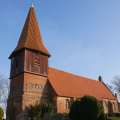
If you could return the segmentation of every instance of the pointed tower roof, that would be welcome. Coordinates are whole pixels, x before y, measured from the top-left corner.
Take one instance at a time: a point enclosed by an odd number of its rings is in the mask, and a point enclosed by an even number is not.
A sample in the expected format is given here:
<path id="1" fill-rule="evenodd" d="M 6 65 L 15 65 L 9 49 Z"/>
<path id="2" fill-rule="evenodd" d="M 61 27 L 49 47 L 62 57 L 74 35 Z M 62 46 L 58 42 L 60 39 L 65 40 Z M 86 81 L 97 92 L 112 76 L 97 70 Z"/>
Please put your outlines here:
<path id="1" fill-rule="evenodd" d="M 41 36 L 39 27 L 36 16 L 34 6 L 31 6 L 29 12 L 25 23 L 23 29 L 18 43 L 17 46 L 10 56 L 10 58 L 17 52 L 23 49 L 28 49 L 40 52 L 43 54 L 48 55 L 46 56 L 50 56 L 50 55 L 46 47 L 45 47 Z"/>

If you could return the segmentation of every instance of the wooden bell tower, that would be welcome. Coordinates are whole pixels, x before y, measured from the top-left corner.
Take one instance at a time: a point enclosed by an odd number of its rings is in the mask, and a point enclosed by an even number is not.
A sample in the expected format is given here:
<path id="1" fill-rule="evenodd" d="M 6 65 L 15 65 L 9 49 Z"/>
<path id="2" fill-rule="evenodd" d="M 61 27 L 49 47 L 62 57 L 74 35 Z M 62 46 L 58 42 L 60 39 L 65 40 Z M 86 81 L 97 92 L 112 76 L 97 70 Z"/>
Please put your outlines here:
<path id="1" fill-rule="evenodd" d="M 29 105 L 32 105 L 36 103 L 36 101 L 45 100 L 47 99 L 47 87 L 48 67 L 48 59 L 50 56 L 50 55 L 47 49 L 44 45 L 40 32 L 38 23 L 36 18 L 35 11 L 34 7 L 32 6 L 29 11 L 26 21 L 24 26 L 18 43 L 17 46 L 10 56 L 9 58 L 11 59 L 11 65 L 10 78 L 11 82 L 10 83 L 10 92 L 8 102 L 8 115 L 9 113 L 9 107 L 13 106 L 13 110 L 15 117 L 16 118 L 13 119 L 18 120 L 20 115 L 25 111 L 26 107 L 29 107 Z"/>

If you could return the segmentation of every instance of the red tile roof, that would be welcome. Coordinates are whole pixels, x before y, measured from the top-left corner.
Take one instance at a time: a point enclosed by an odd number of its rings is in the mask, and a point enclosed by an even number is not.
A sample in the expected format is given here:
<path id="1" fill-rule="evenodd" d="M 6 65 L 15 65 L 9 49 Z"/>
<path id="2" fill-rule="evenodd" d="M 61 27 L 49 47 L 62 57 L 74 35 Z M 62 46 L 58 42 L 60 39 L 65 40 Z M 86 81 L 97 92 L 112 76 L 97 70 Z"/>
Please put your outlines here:
<path id="1" fill-rule="evenodd" d="M 86 95 L 95 96 L 96 98 L 101 100 L 102 99 L 116 99 L 116 98 L 112 93 L 105 85 L 105 84 L 97 80 L 94 80 L 87 78 L 79 76 L 69 73 L 58 70 L 53 68 L 49 68 L 49 70 L 48 79 L 53 88 L 58 96 L 71 97 L 81 97 Z"/>
<path id="2" fill-rule="evenodd" d="M 50 56 L 50 55 L 46 47 L 44 46 L 43 41 L 41 36 L 39 27 L 36 17 L 34 7 L 31 7 L 28 14 L 24 27 L 22 32 L 18 43 L 16 48 L 13 52 L 10 57 L 15 53 L 22 49 L 26 48 L 28 49 L 35 50 L 39 52 L 41 52 L 49 56 Z"/>

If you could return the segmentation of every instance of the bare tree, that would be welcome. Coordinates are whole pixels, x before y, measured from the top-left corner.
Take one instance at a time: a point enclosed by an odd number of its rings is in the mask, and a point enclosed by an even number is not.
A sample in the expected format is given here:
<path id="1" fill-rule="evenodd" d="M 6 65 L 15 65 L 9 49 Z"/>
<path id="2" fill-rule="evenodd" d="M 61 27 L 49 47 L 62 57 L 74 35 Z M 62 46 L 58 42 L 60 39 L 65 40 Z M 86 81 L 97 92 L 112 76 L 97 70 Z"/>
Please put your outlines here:
<path id="1" fill-rule="evenodd" d="M 117 96 L 119 103 L 120 101 L 120 76 L 115 76 L 111 83 L 107 84 L 107 85 L 113 93 L 116 97 Z"/>
<path id="2" fill-rule="evenodd" d="M 120 96 L 120 77 L 119 76 L 115 76 L 117 77 L 114 77 L 114 79 L 112 83 L 114 84 L 112 84 L 115 92 Z"/>
<path id="3" fill-rule="evenodd" d="M 7 101 L 9 89 L 9 83 L 8 79 L 7 79 L 2 75 L 0 73 L 0 103 L 4 108 L 5 110 L 7 106 Z"/>

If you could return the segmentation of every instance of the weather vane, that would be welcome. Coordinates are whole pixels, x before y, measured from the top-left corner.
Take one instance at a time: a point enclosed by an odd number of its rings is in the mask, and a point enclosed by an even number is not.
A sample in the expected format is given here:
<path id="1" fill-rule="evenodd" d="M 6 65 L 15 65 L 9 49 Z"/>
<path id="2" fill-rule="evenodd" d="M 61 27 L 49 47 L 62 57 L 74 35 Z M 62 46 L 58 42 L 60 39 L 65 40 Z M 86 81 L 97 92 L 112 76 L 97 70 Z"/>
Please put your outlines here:
<path id="1" fill-rule="evenodd" d="M 31 7 L 34 7 L 35 5 L 35 0 L 31 0 Z M 37 1 L 40 2 L 40 0 Z"/>
<path id="2" fill-rule="evenodd" d="M 31 0 L 31 6 L 34 7 L 34 0 Z"/>

